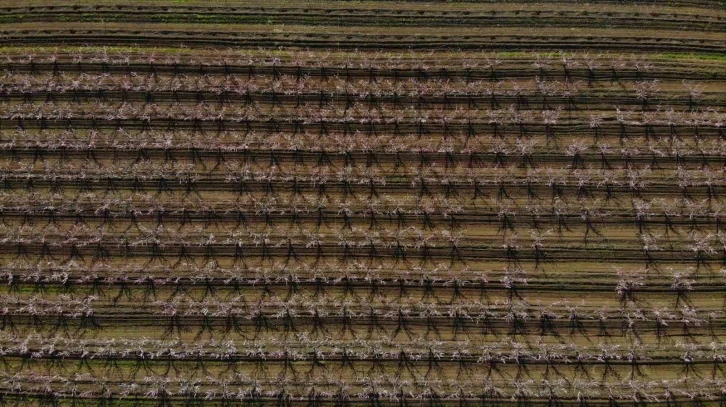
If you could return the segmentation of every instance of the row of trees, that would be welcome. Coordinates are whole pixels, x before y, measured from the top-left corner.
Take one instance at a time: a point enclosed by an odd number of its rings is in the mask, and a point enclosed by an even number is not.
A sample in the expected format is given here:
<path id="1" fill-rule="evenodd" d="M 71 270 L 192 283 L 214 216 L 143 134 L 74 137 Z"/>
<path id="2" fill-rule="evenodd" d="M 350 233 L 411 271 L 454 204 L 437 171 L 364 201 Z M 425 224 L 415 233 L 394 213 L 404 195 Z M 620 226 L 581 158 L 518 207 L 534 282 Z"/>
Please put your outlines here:
<path id="1" fill-rule="evenodd" d="M 319 108 L 345 103 L 345 109 L 359 110 L 366 107 L 380 110 L 386 107 L 425 109 L 438 108 L 496 108 L 512 104 L 519 110 L 556 106 L 575 111 L 612 102 L 622 105 L 634 105 L 642 111 L 648 111 L 659 105 L 672 106 L 692 112 L 707 106 L 707 102 L 718 102 L 699 85 L 686 81 L 682 82 L 680 91 L 661 91 L 659 80 L 640 80 L 611 90 L 603 100 L 602 91 L 593 92 L 580 81 L 555 81 L 537 77 L 533 79 L 479 80 L 461 83 L 447 79 L 424 81 L 410 79 L 403 81 L 384 80 L 373 82 L 360 80 L 352 82 L 338 77 L 326 82 L 315 81 L 309 77 L 297 78 L 286 75 L 278 77 L 210 76 L 183 75 L 177 76 L 151 74 L 147 76 L 98 74 L 94 75 L 85 74 L 41 77 L 6 72 L 4 76 L 5 83 L 0 88 L 0 101 L 20 100 L 24 103 L 67 101 L 77 104 L 92 101 L 141 102 L 146 105 L 168 102 L 172 105 L 195 103 L 199 105 L 251 105 L 258 108 L 281 106 L 315 106 Z"/>
<path id="2" fill-rule="evenodd" d="M 623 380 L 598 387 L 584 379 L 573 380 L 570 386 L 561 379 L 536 380 L 523 378 L 511 381 L 511 390 L 500 383 L 480 379 L 455 382 L 438 379 L 421 379 L 416 381 L 385 373 L 362 377 L 359 384 L 353 386 L 327 372 L 321 375 L 327 379 L 305 385 L 288 377 L 281 377 L 265 381 L 242 379 L 228 380 L 176 379 L 148 372 L 143 375 L 141 384 L 120 385 L 113 378 L 104 376 L 96 379 L 64 379 L 51 375 L 36 375 L 30 378 L 11 374 L 6 380 L 6 388 L 13 389 L 14 396 L 7 396 L 7 402 L 37 402 L 43 405 L 54 405 L 62 402 L 113 405 L 131 402 L 142 403 L 141 399 L 163 406 L 214 404 L 225 406 L 238 404 L 288 406 L 298 405 L 315 406 L 331 403 L 336 406 L 346 406 L 356 403 L 375 405 L 393 404 L 439 406 L 452 402 L 465 406 L 475 406 L 488 403 L 504 404 L 525 403 L 535 405 L 545 405 L 569 403 L 580 406 L 598 402 L 618 406 L 664 401 L 669 404 L 698 406 L 710 402 L 723 402 L 724 396 L 719 390 L 724 380 L 703 380 L 700 386 L 687 385 L 682 379 L 663 379 L 654 383 L 650 380 Z M 481 391 L 465 391 L 463 385 L 482 387 Z M 578 397 L 570 396 L 573 391 Z"/>
<path id="3" fill-rule="evenodd" d="M 336 76 L 347 78 L 364 77 L 373 82 L 384 76 L 395 79 L 412 76 L 422 80 L 458 76 L 468 81 L 477 78 L 495 79 L 513 73 L 517 75 L 561 77 L 567 81 L 580 77 L 591 83 L 596 80 L 619 80 L 627 78 L 642 79 L 661 76 L 665 68 L 656 66 L 641 55 L 570 53 L 546 54 L 532 53 L 531 58 L 507 58 L 496 54 L 484 55 L 480 53 L 452 52 L 442 59 L 438 53 L 409 51 L 409 55 L 387 52 L 354 51 L 343 57 L 330 53 L 277 51 L 273 50 L 263 53 L 247 50 L 231 49 L 221 54 L 217 52 L 205 55 L 172 55 L 158 56 L 154 53 L 131 53 L 121 50 L 109 54 L 108 49 L 87 48 L 67 53 L 54 51 L 20 55 L 5 54 L 5 69 L 9 71 L 21 70 L 36 73 L 46 71 L 57 75 L 68 71 L 139 72 L 151 72 L 164 71 L 179 74 L 187 72 L 202 75 L 213 72 L 226 74 L 245 73 L 249 76 L 263 74 L 278 77 L 286 74 L 301 78 L 307 76 L 315 76 L 323 80 Z"/>

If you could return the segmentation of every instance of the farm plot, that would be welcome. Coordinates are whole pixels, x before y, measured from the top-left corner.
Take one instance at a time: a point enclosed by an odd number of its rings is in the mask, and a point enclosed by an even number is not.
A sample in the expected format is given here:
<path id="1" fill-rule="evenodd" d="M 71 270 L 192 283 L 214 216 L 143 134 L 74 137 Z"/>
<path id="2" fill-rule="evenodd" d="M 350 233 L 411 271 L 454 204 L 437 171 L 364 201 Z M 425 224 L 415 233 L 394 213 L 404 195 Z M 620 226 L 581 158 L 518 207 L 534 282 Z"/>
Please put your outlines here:
<path id="1" fill-rule="evenodd" d="M 210 7 L 200 2 L 34 2 L 0 7 L 0 282 L 0 404 L 12 406 L 354 406 L 526 406 L 725 405 L 726 397 L 726 220 L 724 216 L 726 150 L 723 12 L 701 1 L 669 2 L 669 6 L 540 2 L 428 3 L 397 1 L 264 4 L 252 1 Z"/>

